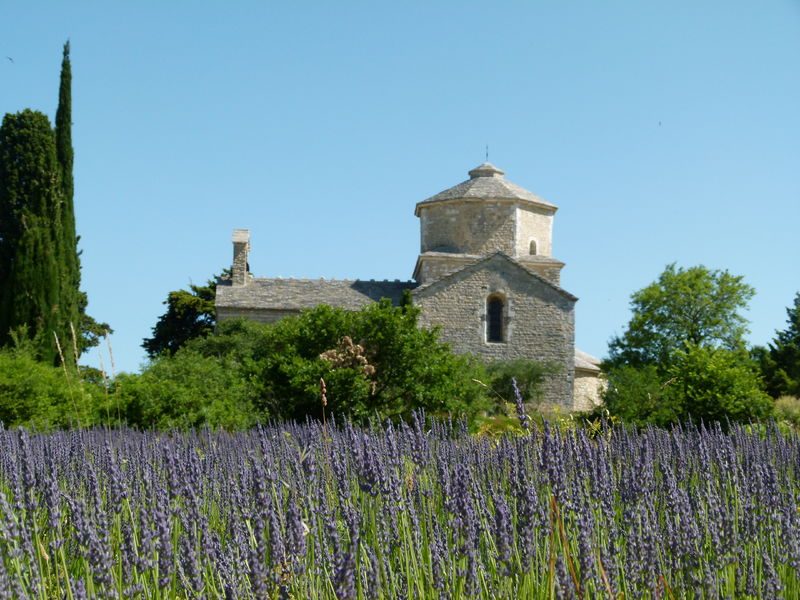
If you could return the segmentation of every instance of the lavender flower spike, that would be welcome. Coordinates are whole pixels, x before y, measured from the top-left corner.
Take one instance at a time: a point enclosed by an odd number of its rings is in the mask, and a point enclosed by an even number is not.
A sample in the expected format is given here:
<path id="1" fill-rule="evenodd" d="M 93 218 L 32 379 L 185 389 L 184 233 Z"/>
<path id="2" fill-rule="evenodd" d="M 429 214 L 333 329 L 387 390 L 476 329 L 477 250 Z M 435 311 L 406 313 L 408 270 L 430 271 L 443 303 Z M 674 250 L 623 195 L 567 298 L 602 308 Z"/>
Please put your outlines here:
<path id="1" fill-rule="evenodd" d="M 517 383 L 516 378 L 512 377 L 512 385 L 514 393 L 517 415 L 521 426 L 526 432 L 530 430 L 530 418 L 526 413 L 523 399 Z"/>

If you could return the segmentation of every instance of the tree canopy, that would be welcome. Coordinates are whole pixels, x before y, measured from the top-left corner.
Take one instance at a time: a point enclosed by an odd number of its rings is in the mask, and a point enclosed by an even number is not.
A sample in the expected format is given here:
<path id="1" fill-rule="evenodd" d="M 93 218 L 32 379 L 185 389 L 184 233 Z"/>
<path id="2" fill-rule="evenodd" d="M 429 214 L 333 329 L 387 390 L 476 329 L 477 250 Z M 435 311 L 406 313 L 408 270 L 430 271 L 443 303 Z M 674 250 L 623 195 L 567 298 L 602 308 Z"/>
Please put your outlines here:
<path id="1" fill-rule="evenodd" d="M 213 277 L 203 285 L 189 284 L 189 290 L 170 291 L 164 303 L 168 308 L 152 329 L 152 336 L 143 340 L 142 346 L 151 359 L 163 354 L 173 355 L 190 340 L 207 335 L 213 331 L 216 323 L 215 298 L 217 277 Z M 229 272 L 223 270 L 223 277 Z"/>
<path id="2" fill-rule="evenodd" d="M 258 389 L 257 407 L 262 414 L 280 418 L 322 417 L 320 380 L 325 380 L 327 411 L 359 420 L 408 416 L 414 409 L 423 408 L 432 413 L 473 415 L 479 410 L 489 408 L 484 389 L 473 380 L 486 378 L 482 366 L 469 358 L 454 354 L 447 345 L 439 340 L 437 331 L 418 328 L 417 323 L 419 309 L 413 306 L 395 307 L 387 299 L 354 312 L 323 305 L 268 325 L 242 321 L 228 321 L 218 324 L 217 334 L 190 341 L 180 353 L 186 351 L 233 361 L 242 366 L 241 377 L 252 382 Z"/>
<path id="3" fill-rule="evenodd" d="M 639 424 L 648 423 L 662 425 L 691 419 L 697 421 L 744 421 L 768 416 L 773 405 L 764 391 L 754 362 L 746 351 L 744 338 L 748 323 L 741 314 L 755 291 L 738 276 L 700 266 L 683 269 L 670 264 L 656 281 L 631 296 L 632 317 L 625 332 L 611 340 L 606 367 L 609 383 L 604 400 L 609 411 L 622 419 Z"/>
<path id="4" fill-rule="evenodd" d="M 688 344 L 703 347 L 717 347 L 731 350 L 743 347 L 748 321 L 739 313 L 746 308 L 755 291 L 741 277 L 732 275 L 727 271 L 711 270 L 701 265 L 684 269 L 673 264 L 667 266 L 658 280 L 631 295 L 632 317 L 623 335 L 614 337 L 610 342 L 608 363 L 612 365 L 626 364 L 634 366 L 667 364 L 673 354 Z"/>

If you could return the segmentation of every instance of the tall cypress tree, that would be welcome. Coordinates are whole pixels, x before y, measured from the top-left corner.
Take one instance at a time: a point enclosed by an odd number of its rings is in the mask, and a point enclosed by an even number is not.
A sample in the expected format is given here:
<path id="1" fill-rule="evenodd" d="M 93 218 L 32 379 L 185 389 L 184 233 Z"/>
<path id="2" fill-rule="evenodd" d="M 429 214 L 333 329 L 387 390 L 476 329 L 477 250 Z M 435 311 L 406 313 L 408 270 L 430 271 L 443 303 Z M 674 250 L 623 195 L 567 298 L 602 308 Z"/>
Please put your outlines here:
<path id="1" fill-rule="evenodd" d="M 87 296 L 80 291 L 80 264 L 74 214 L 73 153 L 71 137 L 71 78 L 70 47 L 68 42 L 64 45 L 55 132 L 44 114 L 27 110 L 5 117 L 0 132 L 0 346 L 9 344 L 13 332 L 25 327 L 36 342 L 42 360 L 56 360 L 55 333 L 61 342 L 65 361 L 72 362 L 73 327 L 76 337 L 75 344 L 79 352 L 98 342 L 99 337 L 111 331 L 107 324 L 97 322 L 86 314 Z"/>
<path id="2" fill-rule="evenodd" d="M 11 341 L 12 333 L 22 328 L 35 340 L 41 360 L 58 362 L 53 332 L 62 340 L 69 340 L 61 308 L 61 204 L 62 193 L 61 170 L 57 157 L 55 137 L 48 118 L 42 113 L 26 110 L 19 113 L 5 115 L 0 131 L 0 345 L 6 345 Z"/>
<path id="3" fill-rule="evenodd" d="M 56 112 L 55 137 L 57 159 L 61 169 L 61 184 L 60 259 L 61 265 L 60 290 L 60 311 L 66 330 L 70 329 L 70 323 L 76 332 L 83 329 L 81 315 L 84 311 L 86 303 L 86 296 L 80 292 L 80 261 L 77 247 L 78 239 L 76 233 L 74 208 L 73 153 L 71 130 L 72 124 L 71 95 L 71 77 L 70 45 L 68 40 L 64 45 L 61 69 L 58 107 Z"/>

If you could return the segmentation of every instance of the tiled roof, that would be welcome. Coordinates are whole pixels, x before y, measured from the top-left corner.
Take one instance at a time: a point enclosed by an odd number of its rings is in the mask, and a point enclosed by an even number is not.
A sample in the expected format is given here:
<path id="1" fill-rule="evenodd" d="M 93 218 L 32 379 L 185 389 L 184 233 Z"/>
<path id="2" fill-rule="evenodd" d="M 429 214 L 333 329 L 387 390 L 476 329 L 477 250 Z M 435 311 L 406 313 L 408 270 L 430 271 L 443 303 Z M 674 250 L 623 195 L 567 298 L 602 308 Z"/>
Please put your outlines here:
<path id="1" fill-rule="evenodd" d="M 372 302 L 388 297 L 394 304 L 399 304 L 404 290 L 413 289 L 417 284 L 412 281 L 384 281 L 263 278 L 251 279 L 246 286 L 232 286 L 229 281 L 223 281 L 217 286 L 216 305 L 221 307 L 295 310 L 312 308 L 322 303 L 350 310 L 356 310 Z"/>
<path id="2" fill-rule="evenodd" d="M 428 203 L 447 200 L 464 199 L 501 199 L 524 200 L 555 210 L 556 206 L 546 201 L 527 190 L 503 178 L 504 172 L 490 163 L 484 163 L 469 172 L 470 178 L 417 204 L 417 208 Z"/>

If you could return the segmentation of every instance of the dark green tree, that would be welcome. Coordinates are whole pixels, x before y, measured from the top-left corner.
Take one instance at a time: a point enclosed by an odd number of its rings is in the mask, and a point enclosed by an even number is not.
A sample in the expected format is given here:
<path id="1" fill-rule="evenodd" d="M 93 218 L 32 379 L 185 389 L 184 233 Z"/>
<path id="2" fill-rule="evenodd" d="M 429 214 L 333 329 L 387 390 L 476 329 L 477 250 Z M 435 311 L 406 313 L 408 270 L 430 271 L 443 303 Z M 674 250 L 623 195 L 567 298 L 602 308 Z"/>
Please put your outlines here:
<path id="1" fill-rule="evenodd" d="M 80 271 L 75 224 L 74 204 L 73 161 L 73 151 L 71 137 L 71 67 L 69 53 L 69 40 L 63 48 L 58 104 L 55 123 L 55 135 L 56 153 L 61 172 L 60 222 L 56 226 L 61 225 L 58 234 L 60 238 L 60 310 L 68 328 L 70 324 L 77 331 L 80 327 Z"/>
<path id="2" fill-rule="evenodd" d="M 784 330 L 776 332 L 776 336 L 767 348 L 754 348 L 754 353 L 760 364 L 768 392 L 775 398 L 785 395 L 800 397 L 800 291 L 794 298 L 793 306 L 787 308 L 787 326 Z"/>
<path id="3" fill-rule="evenodd" d="M 58 106 L 56 114 L 55 133 L 57 158 L 61 169 L 61 188 L 62 192 L 61 205 L 61 310 L 68 326 L 72 325 L 76 331 L 79 352 L 98 344 L 100 338 L 111 331 L 108 324 L 98 322 L 87 314 L 88 295 L 80 289 L 81 274 L 80 255 L 78 248 L 79 237 L 76 233 L 76 223 L 74 205 L 74 184 L 73 171 L 74 155 L 71 132 L 72 126 L 71 74 L 70 45 L 68 40 L 64 45 L 61 69 Z"/>
<path id="4" fill-rule="evenodd" d="M 71 139 L 71 68 L 68 42 L 64 45 L 55 132 L 44 115 L 27 110 L 5 118 L 0 163 L 0 300 L 0 345 L 9 345 L 12 335 L 28 335 L 36 339 L 40 359 L 53 361 L 58 353 L 55 343 L 57 337 L 62 349 L 61 358 L 70 362 L 87 347 L 96 344 L 99 337 L 110 331 L 108 325 L 96 321 L 84 313 L 89 299 L 80 290 L 80 265 L 75 224 L 73 196 L 73 153 Z"/>
<path id="5" fill-rule="evenodd" d="M 65 344 L 71 338 L 65 325 L 68 321 L 61 307 L 61 258 L 59 254 L 61 214 L 61 171 L 57 158 L 54 134 L 48 119 L 43 113 L 26 110 L 19 113 L 6 115 L 0 128 L 0 345 L 10 345 L 12 334 L 24 329 L 35 340 L 39 359 L 55 363 L 58 355 L 54 334 Z"/>
<path id="6" fill-rule="evenodd" d="M 143 340 L 142 346 L 151 359 L 164 354 L 173 355 L 190 340 L 207 335 L 213 331 L 216 323 L 215 300 L 217 278 L 213 277 L 203 285 L 190 284 L 189 290 L 179 290 L 170 292 L 166 301 L 167 309 L 152 329 L 152 336 Z M 223 277 L 229 272 L 223 271 Z"/>

